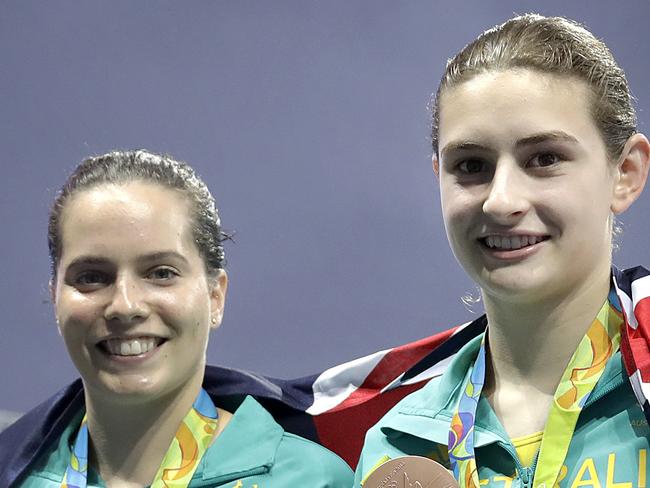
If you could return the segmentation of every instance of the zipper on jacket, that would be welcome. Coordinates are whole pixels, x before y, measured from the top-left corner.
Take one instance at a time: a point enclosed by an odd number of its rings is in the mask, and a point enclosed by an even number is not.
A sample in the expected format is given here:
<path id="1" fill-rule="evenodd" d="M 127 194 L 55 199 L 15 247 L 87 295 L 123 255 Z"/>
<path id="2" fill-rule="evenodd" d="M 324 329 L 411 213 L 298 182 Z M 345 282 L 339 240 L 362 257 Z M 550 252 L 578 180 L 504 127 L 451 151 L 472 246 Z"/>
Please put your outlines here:
<path id="1" fill-rule="evenodd" d="M 626 380 L 625 378 L 620 378 L 614 381 L 609 385 L 605 388 L 598 392 L 598 394 L 594 396 L 590 396 L 587 401 L 583 407 L 583 409 L 589 406 L 602 398 L 624 384 Z"/>
<path id="2" fill-rule="evenodd" d="M 522 469 L 520 472 L 520 476 L 522 483 L 522 488 L 532 488 L 533 484 L 534 472 L 532 468 L 526 467 L 522 467 Z"/>
<path id="3" fill-rule="evenodd" d="M 499 445 L 510 455 L 514 462 L 517 476 L 521 481 L 521 488 L 532 488 L 533 485 L 533 481 L 537 459 L 536 458 L 531 467 L 524 467 L 521 463 L 516 453 L 516 450 L 509 443 L 499 442 Z"/>
<path id="4" fill-rule="evenodd" d="M 508 453 L 509 453 L 513 460 L 515 465 L 517 474 L 520 479 L 522 484 L 522 488 L 532 488 L 534 477 L 539 456 L 539 450 L 536 454 L 532 464 L 530 467 L 523 467 L 515 451 L 509 443 L 498 442 Z M 598 392 L 598 394 L 588 399 L 583 408 L 587 407 L 599 400 L 624 384 L 625 380 L 626 379 L 622 378 L 613 382 L 605 388 Z"/>

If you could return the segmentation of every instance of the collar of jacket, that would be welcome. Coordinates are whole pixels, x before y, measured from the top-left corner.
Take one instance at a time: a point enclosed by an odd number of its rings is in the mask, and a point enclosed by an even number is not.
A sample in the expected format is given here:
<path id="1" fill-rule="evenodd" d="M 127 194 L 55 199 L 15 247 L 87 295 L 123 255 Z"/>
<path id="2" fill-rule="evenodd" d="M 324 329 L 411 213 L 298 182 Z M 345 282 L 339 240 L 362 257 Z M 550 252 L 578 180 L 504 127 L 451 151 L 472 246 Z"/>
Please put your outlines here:
<path id="1" fill-rule="evenodd" d="M 275 462 L 277 451 L 285 431 L 276 423 L 271 415 L 252 397 L 248 396 L 237 409 L 228 426 L 223 432 L 211 451 L 210 456 L 206 457 L 202 472 L 202 481 L 197 484 L 199 486 L 204 483 L 209 486 L 221 485 L 251 475 L 270 471 Z M 246 455 L 242 456 L 243 451 Z"/>
<path id="2" fill-rule="evenodd" d="M 457 400 L 458 390 L 476 355 L 487 326 L 487 317 L 483 315 L 460 329 L 443 344 L 409 369 L 394 382 L 392 388 L 415 380 L 429 371 L 438 369 L 442 358 L 449 358 L 449 351 L 441 352 L 444 347 L 455 352 L 453 359 L 444 369 L 444 373 L 431 379 L 422 389 L 405 398 L 383 421 L 382 432 L 389 437 L 404 434 L 446 445 L 453 406 Z M 623 365 L 638 402 L 646 417 L 650 422 L 650 408 L 648 402 L 650 395 L 650 273 L 643 266 L 622 270 L 612 267 L 612 283 L 615 289 L 625 318 L 620 349 Z M 478 405 L 477 418 L 484 419 L 476 424 L 476 446 L 507 440 L 508 436 L 501 429 L 494 413 L 482 396 Z M 601 386 L 620 379 L 620 372 L 614 373 L 607 367 Z"/>
<path id="3" fill-rule="evenodd" d="M 34 461 L 56 441 L 84 404 L 82 380 L 78 379 L 24 415 L 0 434 L 0 487 L 8 487 L 15 483 Z M 318 439 L 310 416 L 304 412 L 305 408 L 300 392 L 311 385 L 313 377 L 306 377 L 291 381 L 274 379 L 237 369 L 214 366 L 206 366 L 203 386 L 218 405 L 234 411 L 242 402 L 247 395 L 251 395 L 262 404 L 285 430 L 312 440 Z"/>
<path id="4" fill-rule="evenodd" d="M 443 375 L 433 379 L 421 389 L 402 400 L 382 421 L 381 432 L 390 438 L 406 435 L 428 442 L 445 445 L 448 441 L 449 429 L 454 409 L 459 397 L 461 388 L 478 353 L 483 333 L 469 341 L 455 356 Z M 475 446 L 479 447 L 498 442 L 509 443 L 509 436 L 503 429 L 494 411 L 485 398 L 481 396 L 478 403 L 475 428 Z M 602 393 L 624 384 L 626 375 L 621 365 L 621 355 L 617 353 L 607 366 L 592 395 L 594 399 L 602 397 Z"/>

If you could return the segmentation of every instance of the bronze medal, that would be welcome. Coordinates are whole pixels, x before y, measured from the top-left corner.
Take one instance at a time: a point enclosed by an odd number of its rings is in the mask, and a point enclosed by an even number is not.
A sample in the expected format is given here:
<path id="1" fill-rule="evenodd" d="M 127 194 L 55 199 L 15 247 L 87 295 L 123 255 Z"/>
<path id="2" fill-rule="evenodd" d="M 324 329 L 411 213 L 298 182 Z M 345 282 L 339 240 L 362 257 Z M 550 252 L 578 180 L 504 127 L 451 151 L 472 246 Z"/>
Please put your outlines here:
<path id="1" fill-rule="evenodd" d="M 450 472 L 440 464 L 428 458 L 416 456 L 404 456 L 386 462 L 375 469 L 363 484 L 363 488 L 459 488 L 458 483 Z"/>

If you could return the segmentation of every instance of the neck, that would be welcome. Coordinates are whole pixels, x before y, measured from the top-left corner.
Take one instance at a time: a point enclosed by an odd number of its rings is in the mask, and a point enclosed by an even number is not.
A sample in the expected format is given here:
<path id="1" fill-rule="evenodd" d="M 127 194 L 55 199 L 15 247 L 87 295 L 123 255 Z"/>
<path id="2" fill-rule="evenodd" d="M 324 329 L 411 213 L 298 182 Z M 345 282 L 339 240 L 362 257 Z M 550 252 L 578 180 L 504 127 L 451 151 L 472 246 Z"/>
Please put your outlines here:
<path id="1" fill-rule="evenodd" d="M 489 363 L 486 385 L 489 391 L 498 392 L 500 388 L 515 387 L 519 385 L 534 385 L 535 390 L 544 395 L 553 396 L 568 362 L 606 299 L 609 291 L 610 266 L 595 272 L 591 278 L 569 292 L 540 302 L 519 304 L 507 303 L 485 296 L 486 311 L 488 318 Z"/>
<path id="2" fill-rule="evenodd" d="M 107 400 L 87 389 L 85 395 L 90 442 L 89 447 L 89 463 L 96 468 L 107 486 L 140 487 L 148 485 L 152 482 L 180 424 L 190 409 L 200 389 L 200 380 L 182 386 L 181 391 L 174 391 L 166 396 L 145 403 L 114 400 Z"/>

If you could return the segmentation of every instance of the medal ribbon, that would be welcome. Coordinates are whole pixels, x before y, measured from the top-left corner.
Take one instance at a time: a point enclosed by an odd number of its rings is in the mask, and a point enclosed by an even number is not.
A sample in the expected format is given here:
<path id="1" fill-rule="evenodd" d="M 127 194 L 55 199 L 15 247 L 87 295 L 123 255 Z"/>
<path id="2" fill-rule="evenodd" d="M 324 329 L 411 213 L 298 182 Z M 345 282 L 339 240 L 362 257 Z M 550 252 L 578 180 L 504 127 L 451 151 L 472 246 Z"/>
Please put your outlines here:
<path id="1" fill-rule="evenodd" d="M 600 377 L 608 360 L 619 349 L 621 328 L 623 321 L 622 312 L 613 305 L 619 302 L 613 290 L 579 344 L 563 374 L 555 394 L 544 431 L 532 488 L 556 488 L 558 476 L 568 450 L 579 415 Z M 485 380 L 485 341 L 486 333 L 481 344 L 477 358 L 469 376 L 465 382 L 459 402 L 451 421 L 448 444 L 449 458 L 454 475 L 462 488 L 480 488 L 474 449 L 474 427 L 477 406 Z"/>
<path id="2" fill-rule="evenodd" d="M 205 452 L 209 446 L 218 424 L 218 414 L 213 402 L 205 390 L 201 389 L 192 407 L 183 420 L 168 449 L 150 487 L 155 488 L 187 488 Z M 71 455 L 70 462 L 64 476 L 61 488 L 86 488 L 87 484 L 88 458 L 88 431 L 86 414 L 84 416 Z"/>

